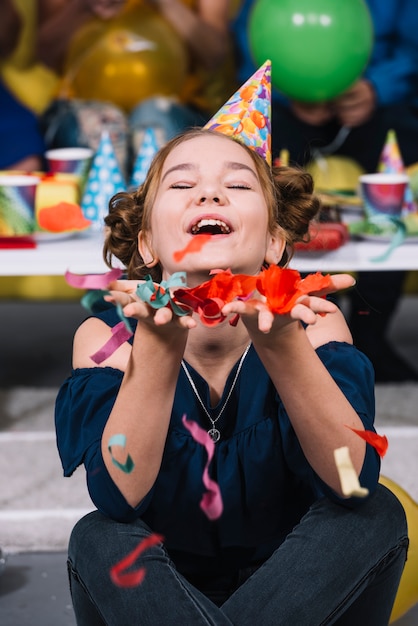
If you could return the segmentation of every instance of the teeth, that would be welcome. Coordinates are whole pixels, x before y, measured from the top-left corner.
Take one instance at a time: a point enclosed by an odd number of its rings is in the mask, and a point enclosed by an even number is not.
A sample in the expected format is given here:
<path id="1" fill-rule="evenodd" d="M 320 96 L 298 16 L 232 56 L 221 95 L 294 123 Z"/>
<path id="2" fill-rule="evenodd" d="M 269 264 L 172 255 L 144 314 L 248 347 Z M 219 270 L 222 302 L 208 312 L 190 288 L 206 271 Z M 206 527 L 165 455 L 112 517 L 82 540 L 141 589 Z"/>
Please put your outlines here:
<path id="1" fill-rule="evenodd" d="M 226 223 L 221 220 L 215 219 L 202 219 L 192 227 L 191 232 L 194 234 L 198 233 L 201 228 L 208 226 L 218 226 L 224 234 L 230 234 L 230 227 Z"/>

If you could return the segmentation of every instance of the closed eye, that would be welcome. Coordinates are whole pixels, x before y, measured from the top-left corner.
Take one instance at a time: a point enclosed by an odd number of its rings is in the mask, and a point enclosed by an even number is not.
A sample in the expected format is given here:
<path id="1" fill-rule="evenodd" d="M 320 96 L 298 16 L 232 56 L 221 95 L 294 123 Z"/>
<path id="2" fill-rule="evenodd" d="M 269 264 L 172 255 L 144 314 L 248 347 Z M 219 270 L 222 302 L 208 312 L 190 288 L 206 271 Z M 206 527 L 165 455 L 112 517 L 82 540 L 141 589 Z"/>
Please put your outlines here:
<path id="1" fill-rule="evenodd" d="M 181 183 L 178 183 L 170 185 L 170 189 L 188 189 L 192 188 L 192 186 L 191 184 Z"/>

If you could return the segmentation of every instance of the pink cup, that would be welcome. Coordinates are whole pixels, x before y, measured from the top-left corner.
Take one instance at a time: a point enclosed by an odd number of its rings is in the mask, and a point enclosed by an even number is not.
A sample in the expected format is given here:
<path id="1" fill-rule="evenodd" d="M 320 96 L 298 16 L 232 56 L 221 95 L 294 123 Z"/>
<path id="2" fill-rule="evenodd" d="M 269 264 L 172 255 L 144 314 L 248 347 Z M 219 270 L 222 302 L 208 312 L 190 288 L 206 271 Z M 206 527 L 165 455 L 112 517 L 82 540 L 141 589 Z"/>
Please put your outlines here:
<path id="1" fill-rule="evenodd" d="M 7 174 L 0 174 L 0 235 L 4 236 L 8 236 L 29 234 L 35 231 L 36 224 L 35 215 L 35 197 L 37 186 L 40 181 L 39 177 L 33 175 Z"/>
<path id="2" fill-rule="evenodd" d="M 70 174 L 76 177 L 81 191 L 83 190 L 91 165 L 93 157 L 93 150 L 88 148 L 76 147 L 68 147 L 66 148 L 59 148 L 46 151 L 45 156 L 49 172 L 56 174 Z"/>
<path id="3" fill-rule="evenodd" d="M 396 173 L 383 173 L 377 173 L 365 174 L 359 177 L 360 195 L 363 200 L 365 213 L 367 218 L 389 218 L 400 217 L 402 212 L 405 194 L 409 180 L 409 178 L 406 174 Z"/>

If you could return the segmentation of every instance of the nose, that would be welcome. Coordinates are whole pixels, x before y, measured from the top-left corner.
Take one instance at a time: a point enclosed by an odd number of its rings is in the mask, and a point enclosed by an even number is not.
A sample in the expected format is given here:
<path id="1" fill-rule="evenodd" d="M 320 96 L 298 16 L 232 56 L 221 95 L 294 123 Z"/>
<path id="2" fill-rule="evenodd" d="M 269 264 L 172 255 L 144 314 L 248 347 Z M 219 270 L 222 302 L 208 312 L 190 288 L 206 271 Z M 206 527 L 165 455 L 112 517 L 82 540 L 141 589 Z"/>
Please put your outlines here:
<path id="1" fill-rule="evenodd" d="M 203 184 L 196 188 L 196 192 L 195 201 L 198 206 L 214 204 L 218 206 L 225 204 L 226 199 L 221 185 L 217 184 L 212 181 Z"/>
<path id="2" fill-rule="evenodd" d="M 220 204 L 220 198 L 217 196 L 209 197 L 203 196 L 199 198 L 198 204 L 204 204 L 211 201 L 215 203 L 216 204 Z"/>

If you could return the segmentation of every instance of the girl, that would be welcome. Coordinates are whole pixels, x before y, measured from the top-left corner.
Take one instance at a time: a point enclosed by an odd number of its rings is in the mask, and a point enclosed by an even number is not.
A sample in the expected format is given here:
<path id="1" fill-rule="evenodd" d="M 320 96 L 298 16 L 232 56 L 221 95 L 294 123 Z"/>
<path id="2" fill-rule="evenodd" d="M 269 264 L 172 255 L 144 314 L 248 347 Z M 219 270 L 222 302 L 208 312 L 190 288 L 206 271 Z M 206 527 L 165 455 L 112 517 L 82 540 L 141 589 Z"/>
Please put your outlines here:
<path id="1" fill-rule="evenodd" d="M 211 328 L 196 315 L 177 316 L 172 306 L 153 307 L 137 296 L 137 285 L 150 272 L 156 282 L 167 281 L 177 272 L 186 271 L 188 288 L 209 280 L 209 272 L 217 268 L 251 276 L 259 273 L 263 265 L 285 264 L 294 242 L 302 239 L 319 207 L 309 174 L 288 168 L 271 169 L 257 152 L 218 132 L 195 129 L 172 140 L 157 154 L 144 184 L 133 194 L 117 194 L 110 203 L 104 256 L 110 261 L 115 256 L 126 266 L 129 280 L 114 282 L 109 300 L 122 306 L 126 316 L 132 320 L 135 335 L 98 366 L 90 357 L 108 341 L 118 319 L 115 306 L 91 317 L 82 324 L 74 337 L 73 372 L 59 392 L 56 408 L 57 437 L 66 476 L 84 462 L 91 497 L 98 509 L 78 522 L 70 539 L 69 564 L 72 597 L 78 624 L 222 624 L 249 625 L 387 624 L 406 557 L 407 541 L 405 514 L 395 497 L 378 483 L 379 459 L 376 450 L 350 429 L 373 430 L 374 403 L 372 366 L 366 357 L 355 349 L 341 312 L 318 292 L 301 297 L 288 314 L 273 314 L 263 297 L 230 301 L 221 311 L 227 319 Z M 224 512 L 210 520 L 200 506 L 207 454 L 185 426 L 194 421 L 215 440 L 209 475 L 219 485 Z M 127 587 L 114 584 L 109 570 L 155 532 L 160 536 L 135 560 L 135 570 L 145 568 L 142 583 Z M 344 497 L 334 458 L 334 449 L 347 447 L 361 486 L 370 490 L 368 498 Z M 203 233 L 209 236 L 198 253 L 177 254 Z M 353 285 L 350 275 L 333 276 L 329 292 Z M 127 447 L 109 445 L 122 434 Z M 234 325 L 227 322 L 237 314 L 240 320 Z"/>

